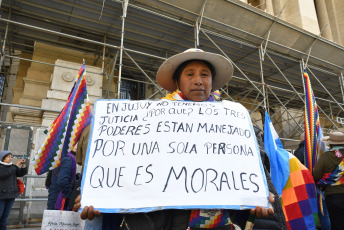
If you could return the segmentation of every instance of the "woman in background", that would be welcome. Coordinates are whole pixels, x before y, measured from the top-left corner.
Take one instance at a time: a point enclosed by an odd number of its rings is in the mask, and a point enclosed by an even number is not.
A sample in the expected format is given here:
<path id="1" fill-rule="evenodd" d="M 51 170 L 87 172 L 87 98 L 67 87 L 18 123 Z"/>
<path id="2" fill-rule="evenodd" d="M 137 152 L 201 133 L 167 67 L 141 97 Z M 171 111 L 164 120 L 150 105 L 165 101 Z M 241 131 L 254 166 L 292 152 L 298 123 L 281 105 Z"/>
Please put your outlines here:
<path id="1" fill-rule="evenodd" d="M 24 159 L 18 159 L 15 165 L 12 162 L 12 154 L 9 150 L 5 150 L 0 153 L 0 213 L 0 230 L 6 229 L 7 221 L 9 215 L 14 202 L 15 198 L 19 196 L 19 191 L 17 183 L 17 177 L 21 177 L 27 174 L 27 170 Z"/>

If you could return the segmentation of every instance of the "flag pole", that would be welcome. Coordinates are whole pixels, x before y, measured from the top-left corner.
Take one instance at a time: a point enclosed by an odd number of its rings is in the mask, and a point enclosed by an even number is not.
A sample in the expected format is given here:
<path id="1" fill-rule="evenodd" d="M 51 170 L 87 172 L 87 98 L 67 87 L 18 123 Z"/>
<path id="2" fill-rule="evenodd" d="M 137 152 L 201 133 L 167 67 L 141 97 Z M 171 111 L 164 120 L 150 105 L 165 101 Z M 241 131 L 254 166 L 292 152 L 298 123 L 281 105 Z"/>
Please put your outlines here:
<path id="1" fill-rule="evenodd" d="M 343 104 L 344 102 L 344 93 L 343 89 L 344 85 L 344 78 L 342 72 L 339 74 L 339 79 L 340 85 L 342 96 Z"/>
<path id="2" fill-rule="evenodd" d="M 127 10 L 127 8 L 129 0 L 123 0 L 123 7 L 122 24 L 121 38 L 120 55 L 119 71 L 118 82 L 118 86 L 117 99 L 120 99 L 121 79 L 122 73 L 122 66 L 123 52 L 124 46 L 123 48 L 124 38 L 124 29 L 125 21 Z"/>
<path id="3" fill-rule="evenodd" d="M 305 93 L 305 84 L 303 74 L 305 69 L 304 66 L 304 61 L 302 58 L 300 63 L 301 73 L 301 77 L 304 91 Z M 303 102 L 306 103 L 306 101 Z"/>
<path id="4" fill-rule="evenodd" d="M 264 105 L 264 110 L 267 110 L 267 105 L 266 88 L 265 90 L 266 85 L 264 79 L 263 67 L 263 63 L 262 63 L 264 59 L 263 57 L 264 53 L 263 47 L 261 44 L 259 49 L 260 65 L 260 70 L 261 68 L 260 72 L 262 85 L 263 96 L 265 98 L 263 99 Z"/>

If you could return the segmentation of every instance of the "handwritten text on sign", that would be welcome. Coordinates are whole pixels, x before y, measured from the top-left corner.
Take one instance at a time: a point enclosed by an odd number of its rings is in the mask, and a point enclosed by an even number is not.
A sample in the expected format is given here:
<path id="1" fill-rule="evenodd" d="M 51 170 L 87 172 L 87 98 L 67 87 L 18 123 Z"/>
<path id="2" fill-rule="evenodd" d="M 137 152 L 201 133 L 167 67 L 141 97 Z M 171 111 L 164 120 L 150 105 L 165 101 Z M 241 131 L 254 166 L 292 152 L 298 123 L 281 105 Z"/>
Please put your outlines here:
<path id="1" fill-rule="evenodd" d="M 231 208 L 237 209 L 241 207 L 267 206 L 267 191 L 265 178 L 262 168 L 257 144 L 248 112 L 241 104 L 226 101 L 215 103 L 204 102 L 152 101 L 99 100 L 96 103 L 91 138 L 89 143 L 86 161 L 87 166 L 85 170 L 82 185 L 82 206 L 92 205 L 103 212 L 125 212 L 148 211 L 164 208 Z"/>

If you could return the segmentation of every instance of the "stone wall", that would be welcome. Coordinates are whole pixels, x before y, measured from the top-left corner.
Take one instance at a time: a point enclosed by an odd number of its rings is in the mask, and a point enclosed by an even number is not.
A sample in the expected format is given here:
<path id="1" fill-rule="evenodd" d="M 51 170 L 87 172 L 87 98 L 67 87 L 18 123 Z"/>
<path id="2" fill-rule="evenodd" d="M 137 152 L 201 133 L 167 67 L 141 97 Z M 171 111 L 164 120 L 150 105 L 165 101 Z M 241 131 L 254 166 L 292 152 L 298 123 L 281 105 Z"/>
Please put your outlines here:
<path id="1" fill-rule="evenodd" d="M 75 50 L 53 46 L 35 41 L 35 45 L 33 54 L 22 53 L 22 57 L 33 60 L 38 62 L 29 62 L 21 60 L 16 81 L 16 85 L 13 89 L 14 99 L 12 104 L 17 104 L 29 106 L 40 107 L 42 106 L 42 101 L 48 97 L 48 91 L 51 90 L 52 78 L 52 74 L 54 70 L 54 65 L 57 59 L 61 60 L 79 63 L 76 68 L 79 69 L 81 65 L 84 57 L 86 61 L 87 68 L 94 66 L 101 67 L 102 63 L 97 57 L 97 56 Z M 26 109 L 21 109 L 11 108 L 13 119 L 16 122 L 41 125 L 43 113 L 41 111 Z M 115 90 L 115 80 L 113 79 L 111 83 L 110 92 Z M 106 81 L 105 77 L 99 74 L 97 81 Z M 40 63 L 39 62 L 49 63 L 52 65 Z"/>
<path id="2" fill-rule="evenodd" d="M 87 74 L 87 83 L 90 102 L 93 104 L 96 99 L 103 97 L 102 85 L 104 80 L 108 83 L 106 78 L 102 76 L 101 61 L 95 62 L 96 56 L 74 50 L 62 48 L 36 42 L 33 54 L 25 53 L 20 54 L 20 58 L 30 59 L 40 62 L 50 63 L 51 65 L 23 60 L 19 61 L 18 69 L 11 82 L 12 90 L 7 90 L 13 98 L 8 97 L 6 103 L 16 104 L 60 111 L 66 103 L 69 94 L 82 63 L 82 58 L 86 58 Z M 33 167 L 31 163 L 35 154 L 40 148 L 46 137 L 43 132 L 46 128 L 54 120 L 58 113 L 50 112 L 25 108 L 11 107 L 10 111 L 6 115 L 6 121 L 12 121 L 29 125 L 37 125 L 37 127 L 31 127 L 33 134 L 33 146 L 28 155 L 28 161 L 29 175 L 36 175 Z M 15 155 L 22 156 L 27 152 L 29 136 L 27 130 L 12 129 L 9 144 L 9 148 Z M 47 197 L 47 190 L 44 185 L 45 179 L 45 174 L 42 178 L 28 178 L 26 186 L 26 196 L 31 198 L 38 197 Z M 41 218 L 46 205 L 46 201 L 34 202 L 25 202 L 24 213 L 24 219 Z M 18 214 L 19 202 L 16 202 L 10 217 L 11 223 L 18 223 Z M 110 81 L 110 96 L 115 91 L 115 80 Z M 6 132 L 3 132 L 2 139 L 4 139 Z M 2 140 L 2 149 L 4 144 Z"/>
<path id="3" fill-rule="evenodd" d="M 55 67 L 53 71 L 50 89 L 47 92 L 46 98 L 42 100 L 42 109 L 56 110 L 61 111 L 65 105 L 72 88 L 76 80 L 79 68 L 81 67 L 79 63 L 75 63 L 61 60 L 57 59 L 55 63 Z M 102 72 L 100 67 L 86 66 L 86 81 L 88 94 L 91 106 L 95 103 L 96 99 L 102 98 Z M 44 126 L 49 126 L 54 120 L 58 114 L 53 112 L 46 111 L 43 113 L 42 124 Z"/>

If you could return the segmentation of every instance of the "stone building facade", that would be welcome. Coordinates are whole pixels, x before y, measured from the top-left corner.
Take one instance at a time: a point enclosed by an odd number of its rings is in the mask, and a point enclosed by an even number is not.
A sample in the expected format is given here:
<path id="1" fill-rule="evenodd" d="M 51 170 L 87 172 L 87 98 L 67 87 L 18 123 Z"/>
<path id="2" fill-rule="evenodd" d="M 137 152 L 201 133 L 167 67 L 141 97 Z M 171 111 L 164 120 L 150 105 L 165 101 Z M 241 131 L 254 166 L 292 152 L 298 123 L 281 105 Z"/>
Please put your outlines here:
<path id="1" fill-rule="evenodd" d="M 63 106 L 63 102 L 65 102 L 72 87 L 77 73 L 82 64 L 83 58 L 85 58 L 89 73 L 88 89 L 91 105 L 98 98 L 102 97 L 103 81 L 106 88 L 108 82 L 103 75 L 101 69 L 101 63 L 99 60 L 95 65 L 97 68 L 92 67 L 95 62 L 95 56 L 78 51 L 36 42 L 33 54 L 21 53 L 21 57 L 27 59 L 32 59 L 33 61 L 20 60 L 15 86 L 13 88 L 13 99 L 12 104 L 16 104 L 35 107 L 40 107 L 53 110 L 60 110 Z M 10 111 L 11 113 L 7 115 L 7 120 L 22 123 L 30 124 L 47 125 L 46 123 L 42 123 L 42 111 L 30 109 L 12 107 Z M 62 102 L 53 105 L 48 103 L 46 99 L 51 99 L 54 97 Z M 112 78 L 112 83 L 110 89 L 110 94 L 114 94 L 115 88 L 114 80 Z M 50 63 L 50 65 L 43 63 Z"/>
<path id="2" fill-rule="evenodd" d="M 330 0 L 328 1 L 320 0 L 252 0 L 240 0 L 240 1 L 258 8 L 277 17 L 280 13 L 279 19 L 287 22 L 300 28 L 315 34 L 319 35 L 322 30 L 321 36 L 342 46 L 344 45 L 344 26 L 344 17 L 342 13 L 344 9 L 344 2 L 340 0 Z"/>
<path id="3" fill-rule="evenodd" d="M 53 78 L 53 72 L 54 66 L 40 63 L 41 62 L 55 64 L 56 60 L 80 63 L 85 56 L 87 65 L 101 67 L 103 63 L 94 55 L 85 53 L 75 50 L 68 49 L 61 47 L 56 47 L 42 43 L 35 42 L 34 53 L 21 53 L 21 57 L 27 59 L 32 59 L 33 62 L 22 60 L 18 63 L 14 87 L 8 89 L 8 93 L 12 93 L 13 97 L 12 101 L 6 101 L 9 103 L 37 107 L 42 107 L 42 102 L 51 94 Z M 342 46 L 344 41 L 344 17 L 342 13 L 344 6 L 344 1 L 338 0 L 325 1 L 321 0 L 239 0 L 244 4 L 248 4 L 275 16 L 284 21 L 316 35 L 322 34 L 321 36 Z M 42 125 L 43 112 L 37 110 L 12 107 L 7 114 L 6 120 L 21 123 Z M 108 82 L 103 76 L 99 76 L 102 81 L 102 97 L 107 87 Z M 110 95 L 114 96 L 116 88 L 116 81 L 112 79 L 110 90 Z M 146 98 L 154 91 L 154 87 L 146 86 Z"/>

